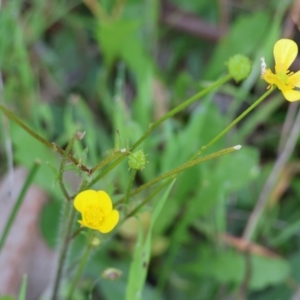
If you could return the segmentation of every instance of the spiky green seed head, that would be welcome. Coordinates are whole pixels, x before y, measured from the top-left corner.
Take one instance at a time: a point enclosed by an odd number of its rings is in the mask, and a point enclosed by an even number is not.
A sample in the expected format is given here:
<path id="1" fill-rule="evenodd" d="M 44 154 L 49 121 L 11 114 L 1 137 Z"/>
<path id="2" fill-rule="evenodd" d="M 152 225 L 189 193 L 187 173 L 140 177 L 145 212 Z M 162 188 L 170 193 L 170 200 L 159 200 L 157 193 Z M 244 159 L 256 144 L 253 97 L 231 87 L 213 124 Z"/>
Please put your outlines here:
<path id="1" fill-rule="evenodd" d="M 251 71 L 251 62 L 249 58 L 245 56 L 240 54 L 236 54 L 230 58 L 227 64 L 228 66 L 228 71 L 235 81 L 238 82 L 246 78 L 247 78 Z"/>
<path id="2" fill-rule="evenodd" d="M 144 150 L 137 150 L 129 155 L 128 160 L 128 164 L 130 169 L 133 169 L 140 170 L 144 169 L 147 162 L 146 160 L 146 156 L 143 151 Z"/>

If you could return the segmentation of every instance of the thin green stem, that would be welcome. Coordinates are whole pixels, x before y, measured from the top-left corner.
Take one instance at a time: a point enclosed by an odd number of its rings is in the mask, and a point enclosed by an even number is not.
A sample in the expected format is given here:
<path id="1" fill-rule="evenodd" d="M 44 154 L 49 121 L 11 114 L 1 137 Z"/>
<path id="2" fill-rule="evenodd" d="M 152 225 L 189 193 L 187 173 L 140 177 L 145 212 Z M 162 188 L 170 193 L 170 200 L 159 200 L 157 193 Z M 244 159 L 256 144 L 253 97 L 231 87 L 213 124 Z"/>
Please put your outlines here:
<path id="1" fill-rule="evenodd" d="M 216 81 L 216 82 L 189 98 L 185 101 L 166 114 L 150 126 L 150 129 L 132 146 L 131 151 L 138 147 L 159 125 L 169 118 L 173 116 L 187 107 L 196 101 L 216 88 L 222 85 L 228 81 L 232 78 L 230 75 L 226 75 L 226 76 Z"/>
<path id="2" fill-rule="evenodd" d="M 207 161 L 225 154 L 233 152 L 238 150 L 242 147 L 240 145 L 232 147 L 228 148 L 227 148 L 214 153 L 194 160 L 191 160 L 181 166 L 178 167 L 161 175 L 146 183 L 134 190 L 130 193 L 130 196 L 133 196 L 139 193 L 155 184 L 160 181 L 165 179 L 169 177 L 175 176 L 179 173 L 200 163 Z M 115 205 L 118 205 L 124 201 L 124 198 L 123 198 L 118 201 L 117 201 Z"/>
<path id="3" fill-rule="evenodd" d="M 91 230 L 90 229 L 88 234 L 87 241 L 87 245 L 85 250 L 80 261 L 77 271 L 73 279 L 67 298 L 67 300 L 72 300 L 73 298 L 73 294 L 75 290 L 79 280 L 85 267 L 87 262 L 90 255 L 90 252 L 93 246 L 91 242 L 91 240 L 93 236 L 93 231 Z"/>
<path id="4" fill-rule="evenodd" d="M 63 177 L 65 165 L 67 162 L 67 158 L 72 148 L 75 141 L 78 137 L 76 133 L 75 133 L 72 138 L 69 142 L 63 154 L 63 155 L 60 166 L 58 178 L 57 178 L 61 189 L 64 195 L 67 200 L 71 200 L 71 197 L 70 197 L 64 184 Z"/>
<path id="5" fill-rule="evenodd" d="M 83 179 L 78 189 L 78 192 L 76 193 L 79 193 L 87 188 L 88 182 L 86 179 Z"/>
<path id="6" fill-rule="evenodd" d="M 71 234 L 70 230 L 69 232 L 67 234 L 67 242 L 70 243 L 84 228 L 81 227 Z M 87 183 L 88 185 L 88 181 L 85 178 L 81 183 L 79 188 L 77 194 L 84 190 L 85 188 L 86 190 Z M 72 197 L 72 200 L 74 197 L 76 196 Z M 69 229 L 71 230 L 72 228 Z"/>
<path id="7" fill-rule="evenodd" d="M 67 255 L 70 242 L 69 239 L 70 232 L 71 232 L 74 221 L 76 214 L 76 212 L 71 202 L 66 202 L 64 215 L 63 215 L 65 223 L 63 223 L 62 241 L 59 251 L 59 256 L 57 266 L 57 270 L 55 276 L 54 284 L 52 292 L 51 300 L 57 300 L 59 292 L 60 284 Z"/>
<path id="8" fill-rule="evenodd" d="M 56 300 L 58 297 L 59 289 L 64 267 L 66 261 L 68 250 L 70 243 L 75 236 L 71 234 L 72 229 L 76 214 L 76 211 L 73 206 L 73 203 L 69 202 L 66 202 L 62 222 L 62 231 L 60 235 L 62 237 L 59 252 L 59 256 L 57 264 L 57 270 L 55 276 L 54 283 L 51 300 Z M 78 190 L 78 193 L 82 191 L 86 188 L 87 182 L 86 180 L 83 180 Z"/>
<path id="9" fill-rule="evenodd" d="M 136 175 L 137 171 L 136 169 L 132 169 L 131 172 L 129 179 L 129 180 L 125 196 L 124 200 L 125 210 L 125 216 L 127 215 L 128 209 L 128 204 L 130 196 L 130 194 L 132 187 L 134 179 Z"/>
<path id="10" fill-rule="evenodd" d="M 103 160 L 95 166 L 90 170 L 90 174 L 92 174 L 105 166 L 113 160 L 117 159 L 119 157 L 123 154 L 128 154 L 128 151 L 125 149 L 121 149 L 119 150 L 114 150 L 114 152 L 105 159 Z"/>
<path id="11" fill-rule="evenodd" d="M 0 241 L 0 254 L 4 245 L 9 232 L 18 212 L 23 201 L 27 191 L 31 184 L 40 166 L 40 162 L 36 161 L 30 170 L 25 182 L 23 186 L 16 202 L 6 224 L 2 235 Z"/>
<path id="12" fill-rule="evenodd" d="M 102 178 L 113 169 L 120 163 L 121 163 L 123 159 L 127 156 L 126 152 L 125 154 L 118 158 L 108 166 L 99 174 L 92 180 L 91 181 L 87 186 L 87 188 L 91 187 L 92 186 Z"/>
<path id="13" fill-rule="evenodd" d="M 193 96 L 189 98 L 172 110 L 151 125 L 149 130 L 131 147 L 130 151 L 132 151 L 140 145 L 158 126 L 166 120 L 179 112 L 196 101 L 216 88 L 222 85 L 228 81 L 232 78 L 230 75 L 226 75 L 226 76 L 220 79 L 208 87 L 199 92 Z M 111 165 L 96 177 L 89 183 L 88 187 L 91 187 L 93 185 L 103 177 L 110 171 L 119 164 L 121 163 L 126 156 L 124 155 L 114 161 Z"/>
<path id="14" fill-rule="evenodd" d="M 76 236 L 78 236 L 78 234 L 84 230 L 84 227 L 81 227 L 79 228 L 72 233 L 70 237 L 69 235 L 68 242 L 71 242 L 74 238 L 75 240 Z"/>
<path id="15" fill-rule="evenodd" d="M 0 108 L 5 115 L 10 119 L 16 123 L 21 127 L 28 133 L 37 140 L 43 144 L 47 147 L 63 155 L 64 154 L 64 150 L 53 143 L 50 142 L 45 139 L 39 135 L 18 118 L 16 117 L 14 113 L 9 110 L 3 105 L 0 102 Z M 80 170 L 89 174 L 90 173 L 90 169 L 83 165 L 79 163 L 79 161 L 71 155 L 69 154 L 67 157 L 70 161 L 74 163 Z"/>
<path id="16" fill-rule="evenodd" d="M 127 215 L 125 215 L 124 221 L 128 218 L 132 217 L 133 216 L 145 205 L 155 196 L 162 190 L 167 186 L 168 186 L 173 179 L 172 177 L 162 184 L 157 188 L 148 196 L 133 210 Z"/>
<path id="17" fill-rule="evenodd" d="M 240 121 L 250 112 L 264 100 L 273 90 L 271 87 L 270 89 L 258 99 L 247 109 L 239 116 L 232 122 L 222 131 L 206 145 L 201 148 L 201 150 L 196 153 L 191 159 L 195 159 L 199 156 L 205 151 L 222 137 L 232 128 Z"/>

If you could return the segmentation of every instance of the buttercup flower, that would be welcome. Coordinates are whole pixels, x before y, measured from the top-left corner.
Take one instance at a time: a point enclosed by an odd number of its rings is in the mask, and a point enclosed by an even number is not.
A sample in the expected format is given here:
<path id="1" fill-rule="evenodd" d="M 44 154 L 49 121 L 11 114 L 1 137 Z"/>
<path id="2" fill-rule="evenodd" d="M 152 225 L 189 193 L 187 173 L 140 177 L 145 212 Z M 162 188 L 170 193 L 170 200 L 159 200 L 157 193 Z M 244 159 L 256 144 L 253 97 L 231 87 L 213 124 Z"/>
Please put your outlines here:
<path id="1" fill-rule="evenodd" d="M 262 78 L 272 86 L 275 85 L 281 90 L 285 99 L 292 102 L 295 101 L 300 100 L 300 91 L 294 89 L 296 88 L 300 88 L 300 71 L 294 73 L 288 70 L 290 66 L 295 59 L 298 53 L 298 49 L 297 45 L 294 41 L 287 39 L 281 39 L 275 43 L 273 51 L 274 56 L 275 60 L 275 75 L 270 69 L 266 69 L 266 65 L 263 57 L 261 66 L 262 68 Z"/>
<path id="2" fill-rule="evenodd" d="M 113 230 L 119 220 L 119 213 L 117 210 L 113 210 L 112 203 L 111 199 L 107 193 L 103 191 L 85 190 L 77 195 L 74 200 L 74 206 L 76 210 L 80 212 L 82 216 L 82 220 L 78 221 L 82 226 L 97 230 L 103 233 L 107 233 Z"/>

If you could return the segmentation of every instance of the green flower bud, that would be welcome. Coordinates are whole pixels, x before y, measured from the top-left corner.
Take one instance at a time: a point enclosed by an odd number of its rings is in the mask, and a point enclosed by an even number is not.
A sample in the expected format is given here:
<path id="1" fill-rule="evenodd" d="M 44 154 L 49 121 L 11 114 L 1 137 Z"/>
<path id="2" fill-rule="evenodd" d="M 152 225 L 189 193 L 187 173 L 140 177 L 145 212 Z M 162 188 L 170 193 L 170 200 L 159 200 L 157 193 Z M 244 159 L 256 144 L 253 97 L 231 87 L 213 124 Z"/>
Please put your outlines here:
<path id="1" fill-rule="evenodd" d="M 246 78 L 250 74 L 251 68 L 251 63 L 248 57 L 244 56 L 245 55 L 236 54 L 230 58 L 227 64 L 228 64 L 228 70 L 229 74 L 233 77 L 233 79 L 237 82 Z"/>
<path id="2" fill-rule="evenodd" d="M 146 156 L 143 151 L 144 150 L 138 150 L 130 154 L 128 158 L 128 162 L 129 168 L 139 170 L 141 170 L 145 168 L 146 160 Z"/>

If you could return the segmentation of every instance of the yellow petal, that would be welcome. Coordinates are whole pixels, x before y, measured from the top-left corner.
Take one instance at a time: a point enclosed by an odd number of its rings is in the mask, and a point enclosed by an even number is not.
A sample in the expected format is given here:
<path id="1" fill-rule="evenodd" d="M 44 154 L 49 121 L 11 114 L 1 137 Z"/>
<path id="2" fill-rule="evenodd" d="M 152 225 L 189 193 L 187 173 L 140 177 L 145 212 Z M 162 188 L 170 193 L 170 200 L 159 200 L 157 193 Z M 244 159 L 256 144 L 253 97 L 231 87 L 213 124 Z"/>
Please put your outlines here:
<path id="1" fill-rule="evenodd" d="M 94 228 L 98 230 L 102 233 L 107 233 L 111 231 L 115 227 L 119 220 L 119 212 L 116 210 L 112 210 L 111 214 L 107 216 L 101 224 L 96 228 Z"/>
<path id="2" fill-rule="evenodd" d="M 98 230 L 98 227 L 96 226 L 92 226 L 84 221 L 85 220 L 78 220 L 78 223 L 80 223 L 82 227 L 86 227 L 91 229 Z"/>
<path id="3" fill-rule="evenodd" d="M 269 69 L 267 69 L 265 73 L 262 77 L 265 81 L 271 85 L 278 85 L 279 81 L 278 77 Z"/>
<path id="4" fill-rule="evenodd" d="M 295 90 L 282 90 L 283 96 L 284 94 L 285 99 L 291 102 L 297 101 L 300 100 L 300 92 Z"/>
<path id="5" fill-rule="evenodd" d="M 292 86 L 300 88 L 300 71 L 297 72 L 293 74 L 288 77 L 287 84 L 291 85 Z"/>
<path id="6" fill-rule="evenodd" d="M 297 55 L 298 51 L 298 49 L 297 44 L 293 41 L 289 39 L 281 39 L 275 43 L 273 53 L 274 53 L 275 63 L 275 72 L 278 73 L 285 73 L 288 69 L 291 64 L 295 59 Z"/>
<path id="7" fill-rule="evenodd" d="M 85 190 L 77 195 L 74 200 L 74 206 L 77 211 L 82 212 L 86 205 L 90 205 L 91 203 L 99 201 L 98 200 L 98 195 L 96 191 L 92 190 Z"/>
<path id="8" fill-rule="evenodd" d="M 100 204 L 102 212 L 103 212 L 105 216 L 107 216 L 111 214 L 112 210 L 112 202 L 108 194 L 105 192 L 101 190 L 97 192 L 99 204 L 98 205 Z"/>
<path id="9" fill-rule="evenodd" d="M 86 223 L 82 220 L 78 220 L 78 223 L 82 224 L 81 225 L 81 226 L 88 227 Z"/>

